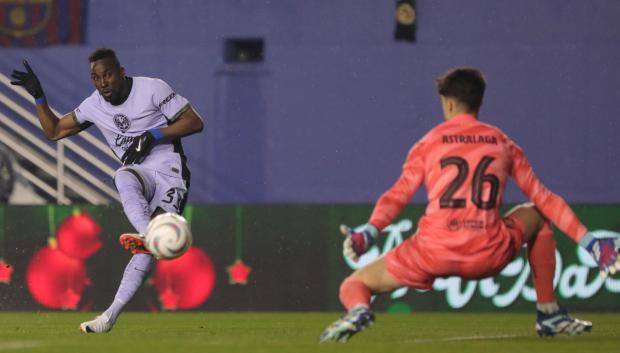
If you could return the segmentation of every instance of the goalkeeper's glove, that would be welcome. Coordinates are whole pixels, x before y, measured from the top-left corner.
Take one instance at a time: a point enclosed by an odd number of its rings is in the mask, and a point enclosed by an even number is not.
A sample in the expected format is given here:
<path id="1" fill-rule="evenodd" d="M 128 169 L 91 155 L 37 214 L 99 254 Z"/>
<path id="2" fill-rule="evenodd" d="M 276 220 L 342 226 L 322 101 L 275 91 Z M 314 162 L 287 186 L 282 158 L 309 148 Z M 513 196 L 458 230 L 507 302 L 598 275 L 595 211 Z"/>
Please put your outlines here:
<path id="1" fill-rule="evenodd" d="M 131 144 L 121 158 L 121 162 L 125 165 L 134 164 L 138 164 L 142 162 L 147 156 L 154 145 L 155 142 L 162 137 L 161 133 L 159 129 L 152 129 L 145 132 L 141 135 L 134 138 Z"/>
<path id="2" fill-rule="evenodd" d="M 23 64 L 27 72 L 13 70 L 11 77 L 16 80 L 9 82 L 13 85 L 23 86 L 35 99 L 36 104 L 42 104 L 46 103 L 45 96 L 40 82 L 27 61 L 23 59 Z"/>
<path id="3" fill-rule="evenodd" d="M 579 241 L 579 245 L 585 248 L 595 260 L 600 270 L 601 276 L 604 278 L 611 274 L 613 274 L 620 270 L 620 258 L 618 253 L 620 248 L 620 233 L 618 233 L 606 230 L 597 230 L 586 233 L 584 237 Z"/>
<path id="4" fill-rule="evenodd" d="M 341 233 L 346 236 L 343 245 L 343 255 L 354 261 L 358 260 L 360 256 L 367 252 L 370 247 L 375 243 L 379 233 L 376 227 L 371 224 L 366 224 L 361 231 L 357 232 L 343 224 L 340 228 Z"/>

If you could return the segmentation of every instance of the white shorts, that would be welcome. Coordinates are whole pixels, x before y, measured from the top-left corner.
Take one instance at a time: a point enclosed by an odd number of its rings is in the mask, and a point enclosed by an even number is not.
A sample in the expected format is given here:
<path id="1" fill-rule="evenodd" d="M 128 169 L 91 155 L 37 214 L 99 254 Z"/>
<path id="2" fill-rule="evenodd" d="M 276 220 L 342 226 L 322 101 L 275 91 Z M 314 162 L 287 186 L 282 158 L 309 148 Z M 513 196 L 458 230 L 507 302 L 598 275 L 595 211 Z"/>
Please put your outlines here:
<path id="1" fill-rule="evenodd" d="M 180 176 L 169 175 L 144 166 L 133 164 L 135 165 L 125 166 L 118 169 L 116 173 L 123 171 L 129 172 L 136 176 L 142 185 L 143 193 L 150 206 L 152 213 L 159 207 L 167 212 L 182 213 L 184 207 L 187 199 L 189 183 L 189 176 L 185 179 Z"/>

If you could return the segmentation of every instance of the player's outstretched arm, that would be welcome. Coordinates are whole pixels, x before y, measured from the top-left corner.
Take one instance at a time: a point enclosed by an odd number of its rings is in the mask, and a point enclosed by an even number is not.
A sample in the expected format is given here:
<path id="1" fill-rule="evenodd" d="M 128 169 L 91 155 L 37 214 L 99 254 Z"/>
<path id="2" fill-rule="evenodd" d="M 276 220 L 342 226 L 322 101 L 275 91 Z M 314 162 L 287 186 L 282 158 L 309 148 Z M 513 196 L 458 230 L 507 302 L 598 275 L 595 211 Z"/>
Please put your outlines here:
<path id="1" fill-rule="evenodd" d="M 398 215 L 403 207 L 411 198 L 422 183 L 424 176 L 424 164 L 422 160 L 421 144 L 416 144 L 410 151 L 404 165 L 401 175 L 394 185 L 381 196 L 377 202 L 371 215 L 369 222 L 360 229 L 356 231 L 345 225 L 340 225 L 340 231 L 345 237 L 343 244 L 343 255 L 356 262 L 376 241 L 380 231 L 390 224 Z"/>
<path id="2" fill-rule="evenodd" d="M 24 87 L 35 100 L 37 113 L 42 128 L 47 138 L 51 140 L 58 140 L 62 138 L 70 136 L 79 132 L 81 128 L 72 112 L 60 118 L 55 115 L 48 106 L 42 87 L 36 75 L 28 63 L 25 59 L 23 62 L 26 72 L 14 70 L 11 75 L 14 80 L 10 84 Z"/>
<path id="3" fill-rule="evenodd" d="M 368 223 L 373 225 L 380 231 L 392 223 L 406 204 L 413 196 L 422 183 L 424 179 L 425 170 L 422 156 L 424 155 L 422 143 L 418 143 L 411 149 L 405 162 L 400 177 L 390 189 L 383 193 L 376 203 Z"/>
<path id="4" fill-rule="evenodd" d="M 510 147 L 512 155 L 512 168 L 511 175 L 517 185 L 523 192 L 535 205 L 547 219 L 557 226 L 564 233 L 577 242 L 587 233 L 587 229 L 576 216 L 564 199 L 550 191 L 545 187 L 535 174 L 527 158 L 520 147 L 513 143 Z"/>
<path id="5" fill-rule="evenodd" d="M 620 271 L 620 258 L 618 254 L 620 247 L 620 233 L 608 231 L 589 231 L 580 221 L 566 202 L 562 198 L 548 190 L 544 186 L 536 176 L 523 152 L 517 145 L 512 146 L 513 154 L 513 164 L 512 177 L 521 189 L 543 214 L 549 220 L 581 246 L 587 250 L 596 262 L 603 277 Z"/>

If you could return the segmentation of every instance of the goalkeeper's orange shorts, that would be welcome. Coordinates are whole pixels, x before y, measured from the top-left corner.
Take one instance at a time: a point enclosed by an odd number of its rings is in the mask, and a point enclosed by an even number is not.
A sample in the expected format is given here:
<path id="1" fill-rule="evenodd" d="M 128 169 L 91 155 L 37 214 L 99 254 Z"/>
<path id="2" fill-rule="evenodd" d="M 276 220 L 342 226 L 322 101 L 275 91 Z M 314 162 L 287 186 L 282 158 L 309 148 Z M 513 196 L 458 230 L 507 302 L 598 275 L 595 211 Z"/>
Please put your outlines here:
<path id="1" fill-rule="evenodd" d="M 480 279 L 496 275 L 517 256 L 524 243 L 524 225 L 520 219 L 508 216 L 504 218 L 497 234 L 493 235 L 493 246 L 471 254 L 465 254 L 461 251 L 457 251 L 440 247 L 435 244 L 431 247 L 424 240 L 424 236 L 418 234 L 409 238 L 386 254 L 384 260 L 387 271 L 398 281 L 408 287 L 427 290 L 432 289 L 435 278 L 442 277 L 457 276 L 469 279 Z"/>

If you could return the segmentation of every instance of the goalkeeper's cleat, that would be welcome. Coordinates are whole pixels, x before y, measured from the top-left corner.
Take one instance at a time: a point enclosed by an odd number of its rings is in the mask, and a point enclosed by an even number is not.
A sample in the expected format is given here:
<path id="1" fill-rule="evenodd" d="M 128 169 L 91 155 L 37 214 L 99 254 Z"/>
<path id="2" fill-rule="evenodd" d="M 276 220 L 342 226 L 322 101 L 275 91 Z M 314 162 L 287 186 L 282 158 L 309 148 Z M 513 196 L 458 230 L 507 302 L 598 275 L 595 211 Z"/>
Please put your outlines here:
<path id="1" fill-rule="evenodd" d="M 341 342 L 346 342 L 355 334 L 372 325 L 375 320 L 374 314 L 365 306 L 358 305 L 352 309 L 344 316 L 327 327 L 320 337 L 320 342 L 336 341 Z"/>
<path id="2" fill-rule="evenodd" d="M 98 316 L 94 320 L 84 322 L 80 324 L 80 331 L 84 333 L 104 333 L 108 332 L 112 329 L 113 325 L 110 321 L 107 315 L 105 313 Z"/>
<path id="3" fill-rule="evenodd" d="M 133 255 L 142 253 L 143 254 L 152 254 L 146 247 L 144 243 L 144 238 L 140 234 L 132 233 L 126 233 L 119 236 L 119 241 L 122 247 Z"/>
<path id="4" fill-rule="evenodd" d="M 536 329 L 539 336 L 553 336 L 559 333 L 570 335 L 577 335 L 583 332 L 591 332 L 592 328 L 592 322 L 580 320 L 569 315 L 565 309 L 562 308 L 555 313 L 551 314 L 546 314 L 540 311 L 537 311 L 537 318 Z"/>
<path id="5" fill-rule="evenodd" d="M 596 262 L 599 268 L 602 277 L 605 278 L 610 274 L 614 274 L 620 270 L 620 258 L 619 254 L 620 248 L 620 233 L 604 230 L 598 230 L 589 232 L 580 240 L 579 244 L 587 250 Z"/>

